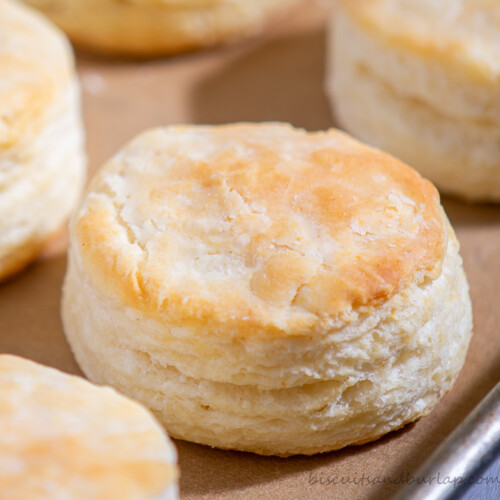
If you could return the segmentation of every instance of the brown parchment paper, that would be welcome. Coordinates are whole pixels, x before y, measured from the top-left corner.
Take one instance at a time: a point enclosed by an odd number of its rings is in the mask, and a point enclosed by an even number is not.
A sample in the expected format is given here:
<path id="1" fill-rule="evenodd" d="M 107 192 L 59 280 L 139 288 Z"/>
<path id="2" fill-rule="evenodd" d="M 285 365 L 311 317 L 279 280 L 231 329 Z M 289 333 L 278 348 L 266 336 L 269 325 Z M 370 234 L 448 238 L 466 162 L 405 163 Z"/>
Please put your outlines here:
<path id="1" fill-rule="evenodd" d="M 135 134 L 148 127 L 174 123 L 219 123 L 235 121 L 281 120 L 313 130 L 334 126 L 323 89 L 327 9 L 315 3 L 310 3 L 274 25 L 263 37 L 234 46 L 159 61 L 141 62 L 110 61 L 78 53 L 78 67 L 82 82 L 91 172 Z M 486 394 L 500 378 L 500 206 L 470 206 L 444 198 L 444 205 L 460 239 L 474 306 L 475 332 L 465 366 L 456 384 L 431 415 L 371 444 L 316 456 L 284 459 L 217 450 L 177 440 L 181 472 L 181 492 L 184 499 L 235 499 L 239 498 L 312 499 L 388 499 Z M 72 373 L 81 374 L 63 336 L 59 314 L 61 285 L 65 269 L 66 234 L 64 232 L 47 250 L 41 260 L 0 288 L 0 351 L 18 354 Z"/>

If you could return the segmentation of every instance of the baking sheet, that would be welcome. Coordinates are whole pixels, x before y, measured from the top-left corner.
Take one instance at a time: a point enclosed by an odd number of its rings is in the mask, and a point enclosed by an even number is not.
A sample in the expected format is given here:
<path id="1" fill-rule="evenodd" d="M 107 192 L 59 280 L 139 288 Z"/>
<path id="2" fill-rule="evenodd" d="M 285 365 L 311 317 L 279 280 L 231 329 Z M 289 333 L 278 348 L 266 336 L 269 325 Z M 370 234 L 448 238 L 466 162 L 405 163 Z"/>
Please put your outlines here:
<path id="1" fill-rule="evenodd" d="M 326 10 L 319 5 L 310 4 L 272 27 L 264 37 L 235 46 L 160 61 L 140 62 L 112 61 L 78 54 L 78 67 L 82 82 L 91 172 L 135 134 L 148 127 L 176 123 L 221 123 L 235 121 L 281 120 L 313 130 L 334 126 L 323 90 Z M 371 444 L 311 457 L 274 458 L 211 449 L 203 446 L 177 441 L 181 471 L 181 492 L 184 499 L 290 498 L 313 499 L 386 499 L 406 482 L 433 450 L 486 394 L 500 378 L 500 206 L 470 206 L 445 198 L 444 204 L 459 237 L 473 300 L 475 332 L 465 366 L 456 384 L 431 415 Z M 18 354 L 75 374 L 80 373 L 62 333 L 59 312 L 60 289 L 65 269 L 66 232 L 49 246 L 40 261 L 0 288 L 0 351 Z"/>

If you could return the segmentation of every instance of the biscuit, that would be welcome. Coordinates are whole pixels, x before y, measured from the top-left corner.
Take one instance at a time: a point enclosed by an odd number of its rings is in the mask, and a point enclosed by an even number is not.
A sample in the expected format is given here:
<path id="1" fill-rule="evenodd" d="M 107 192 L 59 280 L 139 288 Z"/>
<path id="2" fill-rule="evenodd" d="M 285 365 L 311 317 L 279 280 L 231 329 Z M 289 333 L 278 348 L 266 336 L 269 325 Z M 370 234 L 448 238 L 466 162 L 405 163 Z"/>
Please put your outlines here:
<path id="1" fill-rule="evenodd" d="M 80 366 L 90 379 L 111 385 L 149 406 L 173 437 L 218 447 L 272 455 L 312 454 L 370 441 L 429 412 L 453 383 L 463 364 L 471 334 L 471 306 L 457 241 L 432 184 L 391 156 L 365 146 L 336 130 L 310 133 L 284 124 L 237 124 L 224 126 L 179 126 L 151 130 L 137 137 L 100 170 L 72 220 L 68 268 L 63 289 L 62 314 L 65 333 Z"/>
<path id="2" fill-rule="evenodd" d="M 26 0 L 29 4 L 41 10 L 66 32 L 76 45 L 92 50 L 114 55 L 146 57 L 168 55 L 211 46 L 258 33 L 268 21 L 292 6 L 299 0 L 140 0 L 125 2 L 121 0 Z"/>
<path id="3" fill-rule="evenodd" d="M 147 410 L 109 388 L 97 387 L 84 380 L 15 356 L 1 354 L 0 360 L 0 499 L 5 500 L 50 500 L 56 499 L 89 500 L 165 500 L 178 498 L 176 482 L 176 451 L 162 429 Z"/>
<path id="4" fill-rule="evenodd" d="M 356 2 L 340 0 L 332 18 L 329 47 L 327 90 L 330 95 L 334 112 L 341 126 L 362 140 L 386 150 L 407 162 L 435 183 L 441 191 L 470 200 L 500 201 L 500 66 L 500 46 L 497 35 L 500 24 L 500 4 L 492 0 L 471 1 L 465 0 L 434 2 L 430 0 L 360 0 Z"/>
<path id="5" fill-rule="evenodd" d="M 0 111 L 0 280 L 20 269 L 36 256 L 47 240 L 56 233 L 77 203 L 84 183 L 85 159 L 83 148 L 83 133 L 81 119 L 79 90 L 70 47 L 64 36 L 37 13 L 11 0 L 2 1 L 0 20 L 0 76 L 1 88 Z"/>

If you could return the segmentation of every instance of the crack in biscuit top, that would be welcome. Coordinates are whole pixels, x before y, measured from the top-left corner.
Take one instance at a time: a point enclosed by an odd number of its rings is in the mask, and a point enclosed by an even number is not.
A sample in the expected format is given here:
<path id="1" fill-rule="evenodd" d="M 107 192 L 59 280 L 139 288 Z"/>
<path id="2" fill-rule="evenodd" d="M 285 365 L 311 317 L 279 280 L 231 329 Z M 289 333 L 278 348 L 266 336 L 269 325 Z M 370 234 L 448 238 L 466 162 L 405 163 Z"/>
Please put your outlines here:
<path id="1" fill-rule="evenodd" d="M 361 308 L 379 305 L 411 283 L 438 277 L 446 245 L 443 214 L 435 188 L 426 180 L 390 156 L 367 147 L 337 131 L 310 133 L 281 124 L 249 125 L 243 124 L 217 127 L 173 127 L 145 132 L 116 156 L 97 174 L 73 223 L 73 242 L 94 285 L 108 295 L 117 295 L 126 304 L 174 325 L 202 321 L 214 331 L 219 328 L 237 333 L 266 331 L 299 334 L 343 318 Z"/>

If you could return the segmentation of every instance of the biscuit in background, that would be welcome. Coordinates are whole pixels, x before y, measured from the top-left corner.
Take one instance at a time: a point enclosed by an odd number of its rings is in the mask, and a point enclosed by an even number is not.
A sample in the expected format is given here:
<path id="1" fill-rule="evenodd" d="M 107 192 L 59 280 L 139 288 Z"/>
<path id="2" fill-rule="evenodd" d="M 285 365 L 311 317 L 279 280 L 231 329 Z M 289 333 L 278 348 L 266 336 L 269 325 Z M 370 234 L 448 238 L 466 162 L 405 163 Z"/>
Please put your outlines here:
<path id="1" fill-rule="evenodd" d="M 0 80 L 1 84 L 0 95 L 0 280 L 17 271 L 35 258 L 48 239 L 57 232 L 76 204 L 82 189 L 85 177 L 85 159 L 83 143 L 83 130 L 80 108 L 80 94 L 71 49 L 66 37 L 36 12 L 14 1 L 3 0 L 0 11 Z"/>
<path id="2" fill-rule="evenodd" d="M 388 155 L 368 147 L 335 130 L 311 133 L 282 124 L 240 124 L 224 126 L 179 126 L 146 131 L 124 148 L 98 172 L 71 223 L 69 262 L 63 291 L 62 314 L 65 333 L 81 368 L 91 380 L 111 385 L 149 406 L 173 437 L 217 447 L 274 455 L 313 454 L 369 441 L 429 413 L 455 380 L 463 364 L 471 334 L 471 304 L 456 237 L 444 213 L 436 189 L 413 170 Z"/>
<path id="3" fill-rule="evenodd" d="M 5 500 L 21 499 L 38 500 L 69 499 L 76 500 L 171 500 L 178 498 L 177 487 L 176 451 L 163 430 L 146 409 L 109 388 L 97 387 L 84 380 L 15 356 L 1 354 L 0 359 L 0 480 L 0 499 Z"/>
<path id="4" fill-rule="evenodd" d="M 76 45 L 98 52 L 124 56 L 149 57 L 175 54 L 235 40 L 259 33 L 270 19 L 282 14 L 299 0 L 139 0 L 126 2 L 119 0 L 25 0 L 31 5 L 39 9 L 47 15 L 67 33 Z"/>
<path id="5" fill-rule="evenodd" d="M 328 60 L 329 67 L 327 85 L 335 116 L 342 127 L 362 140 L 388 151 L 410 164 L 435 183 L 440 190 L 473 201 L 500 201 L 500 37 L 500 3 L 495 0 L 339 0 L 332 18 Z"/>

